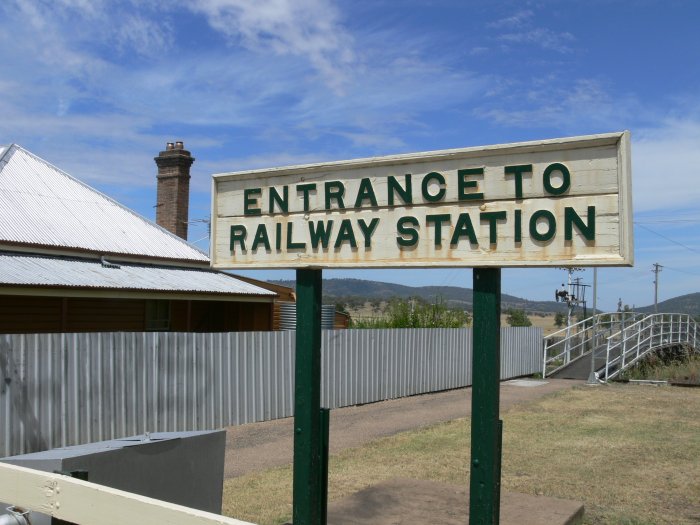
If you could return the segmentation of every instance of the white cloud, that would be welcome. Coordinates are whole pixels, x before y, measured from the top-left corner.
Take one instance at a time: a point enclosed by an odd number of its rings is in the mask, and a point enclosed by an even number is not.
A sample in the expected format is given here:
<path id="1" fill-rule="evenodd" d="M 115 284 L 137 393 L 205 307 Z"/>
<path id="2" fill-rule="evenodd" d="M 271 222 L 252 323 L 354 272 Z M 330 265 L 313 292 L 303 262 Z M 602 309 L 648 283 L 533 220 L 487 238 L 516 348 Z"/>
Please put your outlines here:
<path id="1" fill-rule="evenodd" d="M 122 19 L 121 23 L 116 26 L 114 37 L 121 53 L 128 53 L 133 50 L 140 54 L 147 56 L 156 56 L 165 52 L 172 47 L 174 39 L 170 25 L 167 21 L 158 23 L 138 15 L 128 15 Z"/>
<path id="2" fill-rule="evenodd" d="M 510 16 L 502 18 L 487 24 L 487 28 L 496 30 L 495 40 L 505 43 L 500 47 L 504 51 L 510 51 L 511 44 L 531 44 L 546 50 L 555 51 L 559 53 L 568 53 L 572 51 L 570 44 L 575 41 L 574 35 L 566 31 L 555 31 L 545 27 L 538 27 L 535 22 L 535 14 L 531 9 L 521 10 Z"/>
<path id="3" fill-rule="evenodd" d="M 537 45 L 543 49 L 555 51 L 559 53 L 570 53 L 572 49 L 569 44 L 575 40 L 574 36 L 568 32 L 559 32 L 544 28 L 534 28 L 523 31 L 508 33 L 499 36 L 498 39 L 508 43 L 516 43 L 520 44 L 524 43 Z"/>
<path id="4" fill-rule="evenodd" d="M 696 210 L 700 201 L 700 185 L 698 181 L 700 161 L 700 120 L 672 118 L 662 121 L 657 127 L 640 129 L 633 133 L 632 140 L 634 207 L 637 212 L 657 210 L 665 210 L 668 218 L 672 218 L 685 207 Z"/>
<path id="5" fill-rule="evenodd" d="M 487 27 L 494 28 L 509 28 L 518 27 L 530 22 L 534 14 L 531 10 L 522 10 L 515 13 L 514 15 L 497 20 L 488 24 Z"/>
<path id="6" fill-rule="evenodd" d="M 262 2 L 259 12 L 247 6 L 240 12 L 246 30 L 259 44 L 249 46 L 258 49 L 213 47 L 209 52 L 189 51 L 181 42 L 178 25 L 167 23 L 167 4 L 160 4 L 165 10 L 164 33 L 150 40 L 143 35 L 158 21 L 151 6 L 140 8 L 136 1 L 124 5 L 133 7 L 132 16 L 103 34 L 94 28 L 106 23 L 112 2 L 94 2 L 82 14 L 80 2 L 63 1 L 52 5 L 48 12 L 0 6 L 0 13 L 11 15 L 0 21 L 0 58 L 13 73 L 12 79 L 0 81 L 0 143 L 16 141 L 44 156 L 91 182 L 116 180 L 137 186 L 144 184 L 142 174 L 150 171 L 151 158 L 172 130 L 187 129 L 187 136 L 180 136 L 190 144 L 199 136 L 219 145 L 212 150 L 231 148 L 241 156 L 240 146 L 230 136 L 245 135 L 244 143 L 258 142 L 255 154 L 243 150 L 242 154 L 270 160 L 260 150 L 297 158 L 310 148 L 326 152 L 329 140 L 338 148 L 372 149 L 360 154 L 392 153 L 405 147 L 404 134 L 428 131 L 421 113 L 456 105 L 482 94 L 488 79 L 451 67 L 449 57 L 428 60 L 424 33 L 411 40 L 398 30 L 362 34 L 362 57 L 344 71 L 344 94 L 339 94 L 320 81 L 304 50 L 335 57 L 349 36 L 340 29 L 337 12 L 322 2 L 281 3 L 281 13 L 268 14 L 274 4 Z M 304 23 L 318 26 L 317 34 L 336 32 L 339 39 L 322 45 L 300 42 L 307 37 L 288 28 L 281 32 L 294 44 L 294 52 L 277 51 L 264 35 L 278 26 L 298 25 L 295 31 L 304 33 Z M 144 156 L 147 163 L 113 173 L 110 150 Z M 203 2 L 214 16 L 217 9 L 231 18 L 234 2 Z M 147 60 L 133 60 L 125 50 L 130 46 L 154 50 Z M 170 45 L 178 47 L 173 54 L 154 52 Z M 122 52 L 103 52 L 118 41 Z M 72 159 L 68 152 L 85 160 Z"/>
<path id="7" fill-rule="evenodd" d="M 328 84 L 338 91 L 342 91 L 346 78 L 346 68 L 354 62 L 353 39 L 341 24 L 339 11 L 327 0 L 261 0 L 254 2 L 247 0 L 196 0 L 189 8 L 204 14 L 213 28 L 250 49 L 268 51 L 283 55 L 291 54 L 307 58 L 320 73 Z"/>
<path id="8" fill-rule="evenodd" d="M 605 129 L 618 127 L 620 121 L 633 114 L 636 103 L 634 97 L 613 98 L 602 82 L 595 79 L 562 79 L 552 75 L 543 77 L 521 80 L 502 80 L 500 85 L 495 88 L 490 96 L 492 100 L 478 107 L 474 111 L 477 116 L 503 125 L 533 128 L 559 128 L 566 132 L 576 133 L 575 129 L 588 128 L 596 128 Z"/>

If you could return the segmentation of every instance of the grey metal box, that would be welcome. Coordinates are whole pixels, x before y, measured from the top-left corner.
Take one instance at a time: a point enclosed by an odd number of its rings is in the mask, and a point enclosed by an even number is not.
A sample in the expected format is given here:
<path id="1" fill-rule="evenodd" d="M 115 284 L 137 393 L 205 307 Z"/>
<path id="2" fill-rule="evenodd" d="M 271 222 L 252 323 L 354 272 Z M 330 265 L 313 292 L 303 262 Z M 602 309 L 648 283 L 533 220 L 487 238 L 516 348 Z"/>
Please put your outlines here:
<path id="1" fill-rule="evenodd" d="M 156 433 L 56 449 L 40 452 L 3 458 L 0 461 L 48 472 L 86 470 L 88 475 L 88 481 L 142 495 L 214 513 L 221 513 L 225 446 L 225 430 L 212 431 L 172 432 Z M 50 524 L 50 519 L 46 516 L 32 513 L 32 525 Z M 11 503 L 0 506 L 0 515 Z"/>

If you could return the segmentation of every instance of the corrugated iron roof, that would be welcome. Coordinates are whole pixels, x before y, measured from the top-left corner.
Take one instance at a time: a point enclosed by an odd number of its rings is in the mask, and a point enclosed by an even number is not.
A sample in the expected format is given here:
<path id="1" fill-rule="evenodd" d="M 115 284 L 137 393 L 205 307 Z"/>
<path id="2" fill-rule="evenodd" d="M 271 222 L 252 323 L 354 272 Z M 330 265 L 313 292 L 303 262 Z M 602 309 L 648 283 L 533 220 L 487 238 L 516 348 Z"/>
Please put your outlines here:
<path id="1" fill-rule="evenodd" d="M 126 263 L 101 262 L 100 260 L 20 254 L 16 253 L 0 252 L 0 285 L 63 287 L 96 289 L 225 294 L 274 297 L 276 293 L 239 280 L 232 276 L 224 273 L 205 269 L 194 269 Z"/>
<path id="2" fill-rule="evenodd" d="M 0 146 L 0 241 L 58 248 L 81 249 L 99 253 L 120 254 L 186 261 L 208 262 L 208 256 L 197 248 L 89 186 L 20 147 L 14 144 L 9 146 Z"/>

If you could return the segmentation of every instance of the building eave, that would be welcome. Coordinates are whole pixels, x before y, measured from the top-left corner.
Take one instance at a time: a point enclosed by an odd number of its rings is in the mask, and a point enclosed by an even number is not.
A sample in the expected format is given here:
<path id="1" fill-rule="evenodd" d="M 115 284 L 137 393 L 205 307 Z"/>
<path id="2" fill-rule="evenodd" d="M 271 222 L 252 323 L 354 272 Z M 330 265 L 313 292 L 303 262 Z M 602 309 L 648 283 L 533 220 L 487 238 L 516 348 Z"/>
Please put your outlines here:
<path id="1" fill-rule="evenodd" d="M 171 292 L 128 289 L 85 288 L 75 287 L 43 286 L 17 286 L 0 284 L 0 295 L 27 296 L 61 297 L 119 299 L 141 299 L 189 301 L 245 302 L 268 303 L 273 303 L 277 296 L 247 295 L 237 295 L 222 293 L 202 293 L 173 291 Z"/>

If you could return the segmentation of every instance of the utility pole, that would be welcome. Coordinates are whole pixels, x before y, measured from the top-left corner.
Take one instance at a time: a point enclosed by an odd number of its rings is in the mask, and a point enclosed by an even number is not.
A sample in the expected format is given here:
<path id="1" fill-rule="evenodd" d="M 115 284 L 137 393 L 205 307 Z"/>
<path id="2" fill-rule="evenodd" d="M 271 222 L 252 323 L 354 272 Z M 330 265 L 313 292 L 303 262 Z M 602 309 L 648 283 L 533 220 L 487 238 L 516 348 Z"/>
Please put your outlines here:
<path id="1" fill-rule="evenodd" d="M 593 327 L 594 332 L 593 345 L 591 352 L 590 373 L 587 382 L 588 385 L 598 385 L 598 380 L 595 371 L 595 355 L 597 348 L 597 339 L 598 319 L 596 316 L 596 321 Z M 597 267 L 593 267 L 593 315 L 597 316 Z"/>
<path id="2" fill-rule="evenodd" d="M 597 267 L 594 267 L 593 270 L 593 306 L 592 304 L 593 311 L 593 315 L 597 315 Z"/>
<path id="3" fill-rule="evenodd" d="M 566 353 L 565 362 L 568 363 L 570 359 L 570 346 L 571 324 L 571 320 L 576 298 L 572 293 L 572 274 L 574 270 L 573 268 L 568 268 L 568 287 L 567 289 L 569 298 L 571 298 L 567 302 L 567 326 L 565 348 Z"/>
<path id="4" fill-rule="evenodd" d="M 565 268 L 568 273 L 568 285 L 565 289 L 564 283 L 562 283 L 562 290 L 555 290 L 555 298 L 557 302 L 567 302 L 567 319 L 565 343 L 565 363 L 570 362 L 570 342 L 572 318 L 575 306 L 579 303 L 579 297 L 576 297 L 581 286 L 584 286 L 584 293 L 586 285 L 580 285 L 580 278 L 576 284 L 576 291 L 574 292 L 572 275 L 574 271 L 578 271 L 582 269 L 572 267 L 570 268 Z"/>
<path id="5" fill-rule="evenodd" d="M 586 319 L 587 317 L 586 302 L 585 295 L 586 297 L 586 288 L 591 286 L 586 284 L 582 284 L 582 277 L 578 277 L 573 280 L 573 294 L 572 294 L 575 299 L 577 304 L 583 304 L 583 318 Z"/>
<path id="6" fill-rule="evenodd" d="M 662 270 L 663 266 L 658 263 L 654 263 L 652 271 L 655 275 L 654 282 L 654 310 L 656 315 L 658 312 L 658 279 L 659 279 L 658 275 Z"/>

